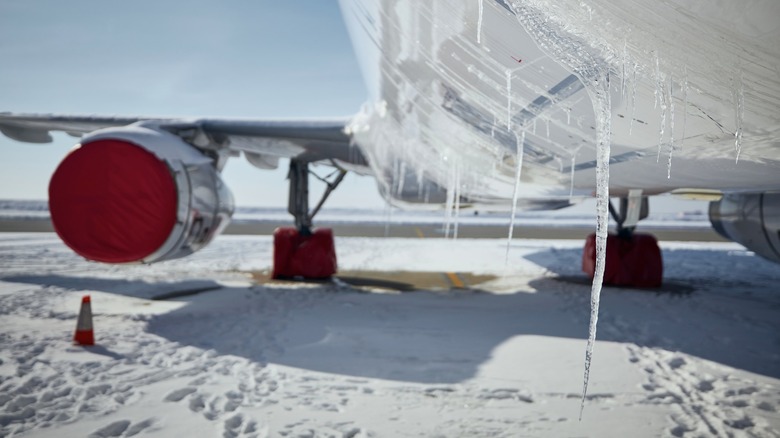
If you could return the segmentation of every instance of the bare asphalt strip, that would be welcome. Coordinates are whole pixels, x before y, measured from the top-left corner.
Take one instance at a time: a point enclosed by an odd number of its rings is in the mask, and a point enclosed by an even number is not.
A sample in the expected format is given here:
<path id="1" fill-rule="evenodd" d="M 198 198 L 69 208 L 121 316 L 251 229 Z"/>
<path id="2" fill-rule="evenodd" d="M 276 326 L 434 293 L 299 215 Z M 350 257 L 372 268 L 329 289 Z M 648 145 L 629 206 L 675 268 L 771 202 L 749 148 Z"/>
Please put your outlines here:
<path id="1" fill-rule="evenodd" d="M 320 226 L 332 228 L 335 236 L 348 237 L 436 238 L 445 238 L 442 224 L 402 224 L 392 223 L 388 225 L 381 223 L 334 223 L 320 222 Z M 514 239 L 584 239 L 595 230 L 595 227 L 525 225 L 516 223 L 513 235 Z M 711 229 L 703 227 L 689 228 L 667 228 L 644 226 L 640 223 L 637 231 L 652 234 L 661 241 L 683 241 L 728 242 Z M 226 228 L 224 235 L 271 235 L 276 228 L 290 226 L 292 222 L 250 222 L 234 221 Z M 508 226 L 496 225 L 470 225 L 460 224 L 458 232 L 458 238 L 495 238 L 506 239 L 508 234 Z M 54 232 L 53 226 L 49 220 L 26 220 L 0 220 L 0 232 Z"/>

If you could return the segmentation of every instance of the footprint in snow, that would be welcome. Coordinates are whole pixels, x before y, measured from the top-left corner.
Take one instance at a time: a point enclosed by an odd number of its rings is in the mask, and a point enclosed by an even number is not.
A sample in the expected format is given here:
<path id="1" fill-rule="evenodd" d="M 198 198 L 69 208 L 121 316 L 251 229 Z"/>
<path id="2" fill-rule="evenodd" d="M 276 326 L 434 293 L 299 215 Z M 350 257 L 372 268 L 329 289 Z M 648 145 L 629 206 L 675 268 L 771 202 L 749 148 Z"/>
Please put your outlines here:
<path id="1" fill-rule="evenodd" d="M 190 387 L 186 387 L 174 391 L 168 394 L 164 399 L 164 401 L 171 402 L 178 402 L 190 394 L 196 391 L 196 388 Z"/>
<path id="2" fill-rule="evenodd" d="M 252 436 L 256 436 L 257 432 L 257 423 L 253 420 L 248 420 L 241 414 L 236 414 L 224 421 L 224 427 L 223 438 L 237 438 L 241 436 L 251 437 Z"/>
<path id="3" fill-rule="evenodd" d="M 227 399 L 224 407 L 225 411 L 232 412 L 236 410 L 240 406 L 244 399 L 244 397 L 242 393 L 235 391 L 229 391 L 224 395 Z"/>
<path id="4" fill-rule="evenodd" d="M 696 386 L 699 391 L 704 392 L 709 392 L 713 390 L 714 388 L 713 381 L 711 380 L 701 380 Z"/>
<path id="5" fill-rule="evenodd" d="M 91 433 L 88 438 L 99 438 L 118 437 L 122 435 L 129 427 L 131 423 L 129 420 L 122 420 L 111 423 Z"/>
<path id="6" fill-rule="evenodd" d="M 681 357 L 675 357 L 668 361 L 669 366 L 673 369 L 678 369 L 685 365 L 686 363 L 685 359 Z"/>
<path id="7" fill-rule="evenodd" d="M 205 402 L 203 396 L 199 394 L 196 394 L 196 395 L 190 398 L 189 405 L 190 410 L 194 412 L 198 412 L 202 411 L 205 407 Z"/>
<path id="8" fill-rule="evenodd" d="M 124 436 L 125 437 L 131 437 L 136 435 L 154 424 L 154 419 L 150 418 L 132 425 L 130 420 L 122 420 L 111 423 L 93 432 L 89 436 L 89 438 L 104 438 Z"/>
<path id="9" fill-rule="evenodd" d="M 154 419 L 150 418 L 135 424 L 131 425 L 127 430 L 125 437 L 131 437 L 136 435 L 142 431 L 150 427 L 154 424 Z"/>

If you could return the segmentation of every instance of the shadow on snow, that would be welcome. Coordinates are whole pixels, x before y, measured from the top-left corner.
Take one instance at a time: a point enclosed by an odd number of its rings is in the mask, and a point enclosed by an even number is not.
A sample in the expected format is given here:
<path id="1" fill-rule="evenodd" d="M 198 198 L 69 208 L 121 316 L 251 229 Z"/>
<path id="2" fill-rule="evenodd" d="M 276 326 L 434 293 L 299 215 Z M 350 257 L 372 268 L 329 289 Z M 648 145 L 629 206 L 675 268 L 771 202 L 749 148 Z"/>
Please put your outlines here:
<path id="1" fill-rule="evenodd" d="M 271 362 L 310 370 L 354 376 L 429 383 L 456 383 L 472 378 L 500 344 L 515 336 L 540 336 L 584 339 L 587 335 L 590 285 L 582 281 L 562 281 L 554 276 L 536 278 L 529 283 L 531 290 L 505 295 L 465 291 L 386 294 L 367 293 L 330 284 L 307 287 L 256 286 L 247 288 L 227 288 L 207 279 L 166 283 L 50 275 L 32 276 L 10 276 L 1 280 L 81 290 L 96 290 L 144 298 L 173 294 L 189 304 L 179 309 L 150 319 L 147 330 L 179 344 L 214 350 L 219 354 L 241 356 L 260 363 Z M 711 264 L 736 267 L 732 256 L 726 252 L 664 251 L 666 264 L 680 264 L 669 269 L 673 283 L 690 288 L 685 294 L 614 288 L 603 289 L 598 339 L 678 351 L 764 375 L 780 377 L 780 364 L 777 360 L 780 300 L 768 291 L 766 281 L 776 274 L 776 267 L 757 266 L 755 256 L 744 262 L 751 268 L 742 279 L 719 282 L 708 267 L 707 257 L 723 258 Z M 580 251 L 555 249 L 537 252 L 526 258 L 561 276 L 577 276 L 571 264 L 578 263 Z M 215 291 L 191 296 L 188 291 L 202 292 Z"/>

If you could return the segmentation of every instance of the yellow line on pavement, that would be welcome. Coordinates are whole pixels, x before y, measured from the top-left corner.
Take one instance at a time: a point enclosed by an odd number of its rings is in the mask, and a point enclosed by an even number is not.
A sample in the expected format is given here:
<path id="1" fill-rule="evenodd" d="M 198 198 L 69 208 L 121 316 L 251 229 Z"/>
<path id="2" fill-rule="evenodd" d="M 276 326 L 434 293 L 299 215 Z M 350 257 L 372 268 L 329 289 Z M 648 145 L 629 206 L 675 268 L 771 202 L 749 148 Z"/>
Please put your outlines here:
<path id="1" fill-rule="evenodd" d="M 452 285 L 456 288 L 465 288 L 465 284 L 464 283 L 459 277 L 456 273 L 451 272 L 447 272 L 446 274 L 448 278 Z"/>

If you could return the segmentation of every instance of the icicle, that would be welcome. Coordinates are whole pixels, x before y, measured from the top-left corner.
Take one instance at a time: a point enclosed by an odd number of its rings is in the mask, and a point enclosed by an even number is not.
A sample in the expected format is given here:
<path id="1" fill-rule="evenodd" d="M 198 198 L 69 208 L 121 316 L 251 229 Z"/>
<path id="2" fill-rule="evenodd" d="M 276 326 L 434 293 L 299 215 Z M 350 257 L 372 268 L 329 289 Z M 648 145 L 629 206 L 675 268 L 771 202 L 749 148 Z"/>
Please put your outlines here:
<path id="1" fill-rule="evenodd" d="M 686 128 L 687 122 L 688 92 L 688 81 L 687 66 L 684 66 L 683 91 L 683 123 L 682 134 L 680 142 L 680 150 L 683 147 L 685 139 Z"/>
<path id="2" fill-rule="evenodd" d="M 459 225 L 460 201 L 461 194 L 460 179 L 460 166 L 455 166 L 455 181 L 454 204 L 454 229 L 453 237 L 456 241 L 458 237 Z"/>
<path id="3" fill-rule="evenodd" d="M 507 120 L 506 125 L 507 123 L 507 129 L 511 131 L 511 112 L 512 106 L 511 91 L 511 87 L 512 71 L 508 69 L 506 71 L 506 77 L 507 99 L 506 112 Z"/>
<path id="4" fill-rule="evenodd" d="M 570 172 L 570 184 L 569 201 L 571 202 L 573 197 L 574 183 L 574 179 L 576 163 L 576 158 L 579 148 L 577 150 L 573 151 L 571 155 Z"/>
<path id="5" fill-rule="evenodd" d="M 566 112 L 567 118 L 567 125 L 570 125 L 571 119 L 571 108 L 567 107 L 563 110 Z"/>
<path id="6" fill-rule="evenodd" d="M 384 237 L 387 238 L 389 237 L 390 227 L 390 223 L 392 219 L 392 207 L 390 203 L 386 201 L 385 208 L 385 222 Z"/>
<path id="7" fill-rule="evenodd" d="M 478 5 L 478 13 L 477 34 L 477 43 L 481 45 L 482 22 L 483 24 L 483 0 L 479 0 Z"/>
<path id="8" fill-rule="evenodd" d="M 654 108 L 658 107 L 661 91 L 662 83 L 660 77 L 660 62 L 658 53 L 656 50 L 655 55 L 655 79 L 654 102 Z"/>
<path id="9" fill-rule="evenodd" d="M 668 97 L 670 113 L 670 129 L 669 134 L 670 138 L 667 168 L 667 179 L 671 178 L 672 157 L 674 146 L 674 130 L 675 118 L 673 94 L 673 78 L 670 72 L 669 85 L 669 90 Z"/>
<path id="10" fill-rule="evenodd" d="M 735 104 L 735 123 L 736 127 L 734 135 L 735 139 L 736 163 L 738 163 L 741 150 L 741 146 L 743 134 L 744 110 L 744 85 L 743 81 L 742 70 L 740 69 L 738 73 L 736 88 L 734 92 Z"/>
<path id="11" fill-rule="evenodd" d="M 549 141 L 550 135 L 550 119 L 548 118 L 545 119 L 546 123 L 546 137 Z"/>
<path id="12" fill-rule="evenodd" d="M 392 180 L 390 186 L 390 192 L 395 196 L 399 196 L 400 192 L 398 186 L 400 178 L 399 174 L 400 172 L 400 160 L 393 160 Z M 390 228 L 390 224 L 392 217 L 392 207 L 390 203 L 386 201 L 385 208 L 385 224 L 384 237 L 387 238 L 389 237 Z"/>
<path id="13" fill-rule="evenodd" d="M 621 97 L 624 101 L 626 97 L 626 65 L 628 56 L 627 55 L 627 39 L 624 38 L 623 55 L 622 64 L 621 87 Z"/>
<path id="14" fill-rule="evenodd" d="M 581 420 L 586 398 L 596 332 L 600 295 L 604 276 L 606 257 L 606 243 L 608 234 L 609 204 L 609 169 L 612 113 L 611 109 L 609 68 L 603 59 L 593 56 L 582 44 L 580 39 L 571 37 L 565 29 L 559 29 L 539 11 L 521 2 L 510 2 L 517 18 L 529 32 L 542 50 L 565 62 L 584 84 L 593 106 L 597 129 L 596 189 L 597 197 L 596 258 L 594 276 L 591 291 L 591 310 L 588 342 L 585 355 L 585 367 L 580 415 Z"/>
<path id="15" fill-rule="evenodd" d="M 608 71 L 602 81 L 596 81 L 594 89 L 590 90 L 597 122 L 597 212 L 596 247 L 596 263 L 591 292 L 591 311 L 589 329 L 589 336 L 586 351 L 583 392 L 581 401 L 580 420 L 581 420 L 585 402 L 597 326 L 600 297 L 605 268 L 606 254 L 606 243 L 608 234 L 609 206 L 609 167 L 611 139 L 611 105 L 609 91 L 609 74 Z"/>
<path id="16" fill-rule="evenodd" d="M 416 179 L 418 187 L 417 195 L 418 199 L 424 198 L 423 197 L 423 190 L 425 186 L 424 171 L 422 167 L 421 167 L 417 169 L 416 175 Z"/>
<path id="17" fill-rule="evenodd" d="M 666 123 L 667 113 L 666 94 L 664 89 L 666 85 L 662 85 L 661 88 L 660 103 L 661 101 L 661 116 L 659 132 L 659 137 L 657 159 L 657 163 L 660 162 L 660 157 Z"/>
<path id="18" fill-rule="evenodd" d="M 534 118 L 532 124 L 532 132 L 535 136 L 536 134 L 537 122 L 537 118 Z"/>
<path id="19" fill-rule="evenodd" d="M 633 126 L 635 117 L 636 97 L 636 71 L 638 66 L 635 62 L 633 66 L 632 79 L 631 110 L 630 114 L 630 118 L 629 135 L 632 135 Z"/>
<path id="20" fill-rule="evenodd" d="M 519 139 L 516 132 L 515 134 L 516 144 L 516 172 L 515 183 L 513 191 L 513 199 L 509 227 L 505 260 L 505 267 L 508 266 L 509 254 L 511 243 L 513 237 L 514 225 L 521 180 L 524 151 L 525 137 L 525 131 L 522 131 Z"/>
<path id="21" fill-rule="evenodd" d="M 454 179 L 453 170 L 454 169 L 450 168 L 448 178 L 446 198 L 445 211 L 445 239 L 449 239 L 452 224 L 452 220 L 454 204 L 454 196 L 455 192 L 454 187 Z"/>
<path id="22" fill-rule="evenodd" d="M 396 185 L 396 192 L 399 197 L 403 198 L 402 194 L 404 189 L 406 176 L 406 170 L 407 170 L 405 162 L 400 162 L 399 169 L 398 177 L 398 181 Z"/>

